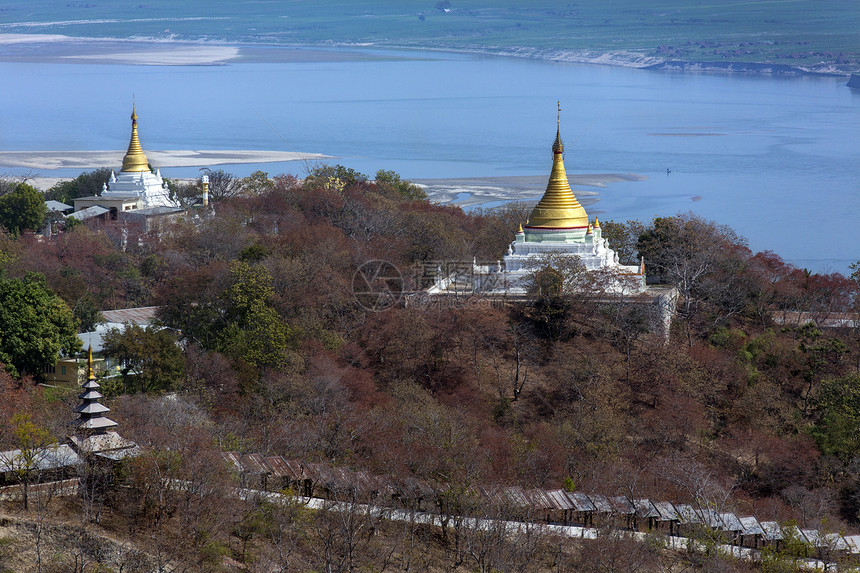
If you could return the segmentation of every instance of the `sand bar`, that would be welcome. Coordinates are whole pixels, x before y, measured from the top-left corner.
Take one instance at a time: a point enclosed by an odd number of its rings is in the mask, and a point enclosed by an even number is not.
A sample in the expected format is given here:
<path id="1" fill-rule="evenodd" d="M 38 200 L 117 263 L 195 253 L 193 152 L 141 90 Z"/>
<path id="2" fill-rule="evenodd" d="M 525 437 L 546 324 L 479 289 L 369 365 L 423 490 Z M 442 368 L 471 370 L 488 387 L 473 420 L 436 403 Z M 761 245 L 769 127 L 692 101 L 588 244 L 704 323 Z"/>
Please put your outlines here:
<path id="1" fill-rule="evenodd" d="M 547 175 L 530 176 L 486 177 L 447 179 L 416 179 L 411 181 L 422 187 L 432 202 L 445 204 L 449 203 L 458 205 L 465 208 L 479 206 L 495 205 L 512 201 L 537 201 L 544 192 L 547 184 Z M 579 202 L 585 206 L 596 203 L 599 199 L 599 191 L 578 189 L 577 186 L 604 188 L 610 183 L 626 181 L 640 181 L 648 178 L 641 175 L 629 173 L 619 174 L 568 174 L 568 179 Z"/>
<path id="2" fill-rule="evenodd" d="M 247 63 L 307 63 L 404 59 L 416 59 L 414 54 L 405 53 L 396 55 L 389 53 L 384 54 L 344 47 L 323 48 L 258 44 L 229 44 L 206 41 L 195 42 L 141 38 L 120 39 L 116 38 L 82 38 L 53 34 L 0 34 L 0 61 L 39 63 L 85 63 L 90 64 L 208 66 L 240 62 Z"/>
<path id="3" fill-rule="evenodd" d="M 327 159 L 326 155 L 311 153 L 247 150 L 183 150 L 155 151 L 147 150 L 146 153 L 152 165 L 159 168 L 180 167 L 200 167 L 229 164 L 275 163 L 293 161 L 311 161 Z M 120 151 L 0 151 L 0 166 L 34 169 L 89 169 L 121 165 L 125 150 Z"/>

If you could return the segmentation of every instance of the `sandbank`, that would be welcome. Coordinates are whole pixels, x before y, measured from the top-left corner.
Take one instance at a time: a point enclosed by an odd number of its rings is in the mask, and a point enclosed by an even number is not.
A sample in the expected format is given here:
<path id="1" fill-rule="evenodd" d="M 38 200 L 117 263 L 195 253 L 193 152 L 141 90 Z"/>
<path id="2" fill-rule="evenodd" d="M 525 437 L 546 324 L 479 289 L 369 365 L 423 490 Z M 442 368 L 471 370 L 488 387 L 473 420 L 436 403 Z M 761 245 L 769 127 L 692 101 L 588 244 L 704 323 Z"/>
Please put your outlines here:
<path id="1" fill-rule="evenodd" d="M 275 163 L 301 160 L 310 161 L 327 159 L 329 156 L 313 153 L 249 150 L 181 150 L 155 151 L 147 150 L 146 153 L 152 165 L 159 168 L 182 167 L 203 167 L 216 165 L 235 164 Z M 108 166 L 119 166 L 126 151 L 121 151 L 0 151 L 0 166 L 33 169 L 91 169 Z"/>
<path id="2" fill-rule="evenodd" d="M 87 63 L 91 64 L 204 66 L 211 65 L 222 65 L 234 62 L 253 63 L 303 63 L 400 59 L 415 59 L 414 55 L 381 54 L 370 50 L 356 50 L 348 47 L 336 48 L 314 48 L 257 44 L 230 44 L 207 41 L 192 42 L 167 39 L 139 38 L 120 39 L 116 38 L 83 38 L 52 34 L 0 34 L 0 61 L 31 63 Z"/>
<path id="3" fill-rule="evenodd" d="M 455 204 L 465 208 L 482 206 L 490 207 L 513 201 L 536 201 L 544 193 L 547 182 L 547 175 L 529 176 L 485 177 L 445 179 L 413 179 L 412 182 L 421 186 L 434 203 Z M 619 174 L 568 174 L 568 179 L 578 200 L 582 205 L 587 206 L 599 201 L 600 192 L 593 190 L 584 190 L 576 187 L 581 186 L 604 188 L 610 183 L 626 181 L 640 181 L 648 178 L 641 175 L 629 173 Z"/>

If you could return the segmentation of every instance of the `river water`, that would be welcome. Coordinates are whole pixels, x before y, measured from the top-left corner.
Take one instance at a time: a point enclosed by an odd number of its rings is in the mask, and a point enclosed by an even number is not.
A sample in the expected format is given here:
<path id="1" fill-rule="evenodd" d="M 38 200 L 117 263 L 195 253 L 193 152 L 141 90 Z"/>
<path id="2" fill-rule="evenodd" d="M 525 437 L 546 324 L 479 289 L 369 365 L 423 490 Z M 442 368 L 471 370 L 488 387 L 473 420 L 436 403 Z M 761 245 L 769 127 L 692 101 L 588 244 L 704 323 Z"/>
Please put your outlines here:
<path id="1" fill-rule="evenodd" d="M 123 149 L 127 146 L 132 98 L 136 101 L 144 149 L 237 149 L 295 151 L 333 155 L 333 160 L 371 175 L 379 169 L 392 169 L 410 179 L 548 175 L 557 116 L 556 101 L 561 101 L 561 131 L 566 144 L 565 164 L 570 174 L 633 173 L 646 179 L 612 183 L 598 190 L 601 198 L 588 212 L 609 220 L 644 219 L 690 211 L 730 226 L 748 239 L 753 250 L 771 249 L 797 265 L 816 271 L 846 271 L 860 256 L 860 93 L 846 87 L 843 78 L 690 74 L 486 56 L 422 52 L 358 50 L 342 58 L 335 53 L 318 61 L 290 61 L 284 54 L 263 58 L 212 66 L 121 65 L 100 63 L 0 62 L 0 150 L 50 151 Z M 305 172 L 301 163 L 224 166 L 240 176 L 260 168 L 272 174 Z M 197 168 L 163 169 L 165 177 L 197 176 Z M 61 170 L 39 172 L 47 177 L 77 174 Z"/>

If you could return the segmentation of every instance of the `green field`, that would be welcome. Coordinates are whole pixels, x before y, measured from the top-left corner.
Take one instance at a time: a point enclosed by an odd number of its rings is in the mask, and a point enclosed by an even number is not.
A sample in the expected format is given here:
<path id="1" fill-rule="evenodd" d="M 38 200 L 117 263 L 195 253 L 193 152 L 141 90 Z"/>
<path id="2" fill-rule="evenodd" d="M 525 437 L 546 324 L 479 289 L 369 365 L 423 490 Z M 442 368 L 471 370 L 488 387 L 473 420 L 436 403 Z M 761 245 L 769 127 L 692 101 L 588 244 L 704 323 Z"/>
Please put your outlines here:
<path id="1" fill-rule="evenodd" d="M 3 5 L 0 32 L 58 34 L 101 37 L 151 36 L 193 40 L 204 38 L 235 42 L 258 42 L 297 45 L 372 43 L 378 45 L 508 52 L 551 57 L 574 51 L 612 52 L 633 51 L 670 60 L 713 62 L 754 62 L 806 67 L 833 66 L 844 72 L 860 69 L 860 2 L 842 0 L 772 0 L 756 1 L 706 0 L 698 3 L 681 0 L 582 0 L 575 2 L 480 0 L 381 2 L 333 1 L 322 4 L 308 1 L 263 1 L 241 0 L 230 2 L 152 0 L 143 4 L 138 0 L 91 4 L 56 0 L 37 0 Z"/>

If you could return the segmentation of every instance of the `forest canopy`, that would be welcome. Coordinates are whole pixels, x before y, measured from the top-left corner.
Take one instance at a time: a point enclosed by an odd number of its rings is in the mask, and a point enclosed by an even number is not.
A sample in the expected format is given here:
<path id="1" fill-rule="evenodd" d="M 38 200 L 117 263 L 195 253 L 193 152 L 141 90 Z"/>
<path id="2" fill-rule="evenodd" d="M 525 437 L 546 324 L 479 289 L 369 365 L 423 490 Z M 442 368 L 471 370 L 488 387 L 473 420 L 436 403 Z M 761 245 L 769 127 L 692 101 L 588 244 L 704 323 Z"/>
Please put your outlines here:
<path id="1" fill-rule="evenodd" d="M 94 231 L 82 225 L 45 243 L 2 235 L 4 271 L 0 278 L 0 355 L 12 374 L 34 374 L 57 352 L 75 352 L 75 318 L 112 308 L 159 306 L 158 325 L 109 334 L 104 352 L 122 361 L 121 384 L 105 382 L 114 397 L 109 403 L 126 436 L 151 449 L 129 469 L 130 491 L 149 500 L 146 480 L 164 470 L 177 479 L 228 480 L 207 461 L 226 449 L 331 464 L 405 480 L 420 480 L 438 494 L 435 510 L 447 516 L 461 509 L 474 485 L 509 485 L 710 503 L 808 527 L 854 528 L 860 521 L 860 480 L 856 478 L 860 341 L 857 313 L 858 275 L 815 274 L 791 265 L 772 252 L 754 253 L 732 229 L 689 213 L 646 221 L 602 222 L 607 237 L 625 262 L 644 259 L 649 280 L 678 289 L 677 314 L 668 333 L 656 328 L 652 303 L 577 287 L 590 279 L 583 269 L 547 259 L 535 273 L 533 297 L 513 304 L 466 296 L 434 301 L 404 297 L 383 310 L 362 305 L 353 293 L 357 268 L 369 261 L 384 261 L 398 270 L 407 291 L 444 264 L 498 260 L 530 207 L 516 203 L 485 211 L 433 204 L 394 172 L 377 172 L 376 180 L 338 165 L 316 169 L 306 179 L 258 172 L 212 202 L 211 208 L 194 210 L 161 232 L 123 239 L 110 225 Z M 190 554 L 203 555 L 214 538 L 241 561 L 273 554 L 277 545 L 260 523 L 291 524 L 296 548 L 294 568 L 322 567 L 322 559 L 303 543 L 299 516 L 274 518 L 272 506 L 234 509 L 200 505 L 202 535 L 173 528 L 190 515 L 170 510 L 182 500 L 166 496 L 153 532 L 181 536 Z M 464 546 L 438 539 L 451 563 L 466 563 Z M 70 413 L 62 401 L 40 413 L 49 427 Z M 365 545 L 367 564 L 380 556 Z M 54 341 L 36 349 L 26 339 Z M 154 427 L 152 419 L 164 420 L 170 430 Z"/>

